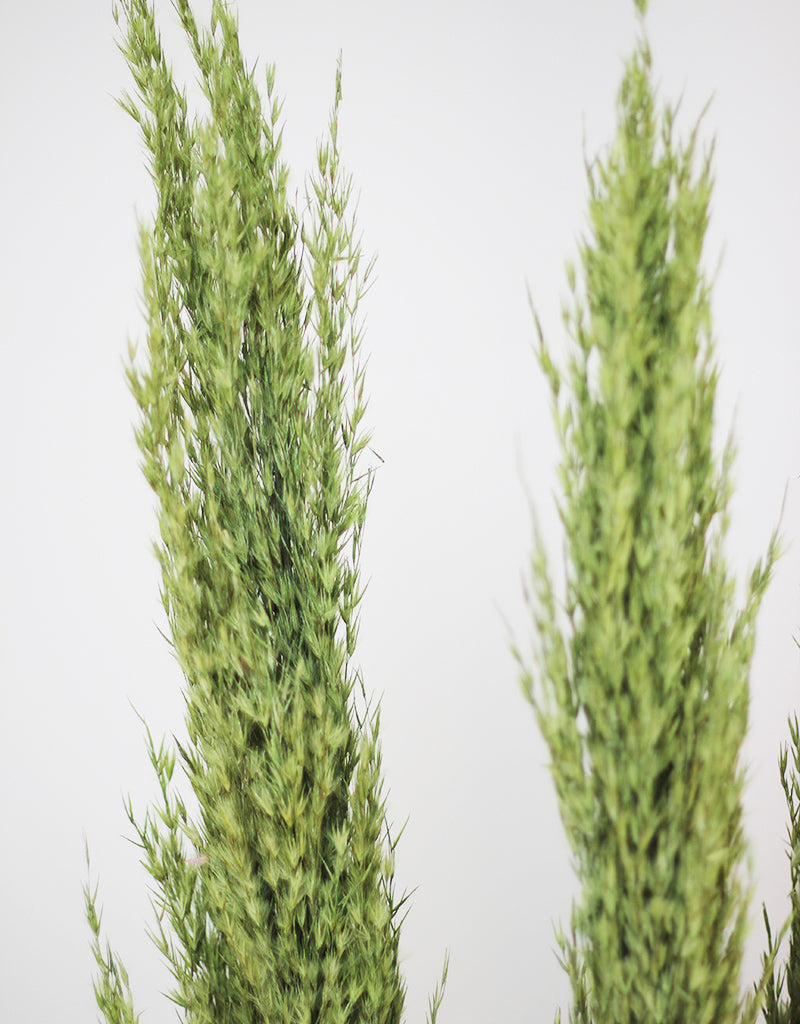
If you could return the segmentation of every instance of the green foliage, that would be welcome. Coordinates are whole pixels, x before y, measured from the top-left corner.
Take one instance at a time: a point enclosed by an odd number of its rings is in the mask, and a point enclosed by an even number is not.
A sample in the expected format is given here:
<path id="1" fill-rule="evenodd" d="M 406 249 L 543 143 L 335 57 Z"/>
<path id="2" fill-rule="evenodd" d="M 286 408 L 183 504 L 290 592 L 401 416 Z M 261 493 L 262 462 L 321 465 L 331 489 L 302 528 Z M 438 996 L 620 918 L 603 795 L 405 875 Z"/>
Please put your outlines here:
<path id="1" fill-rule="evenodd" d="M 538 533 L 532 567 L 531 604 L 539 643 L 532 664 L 522 662 L 523 684 L 548 747 L 559 804 L 580 885 L 570 935 L 558 938 L 573 990 L 572 1020 L 579 1024 L 654 1022 L 723 1024 L 754 1019 L 761 990 L 743 1003 L 739 989 L 748 895 L 742 813 L 743 771 L 738 760 L 748 720 L 748 681 L 756 617 L 778 550 L 774 535 L 765 559 L 752 573 L 744 607 L 733 609 L 733 586 L 723 555 L 732 450 L 729 443 L 721 460 L 713 453 L 712 434 L 717 371 L 713 359 L 708 285 L 701 269 L 701 256 L 711 191 L 710 152 L 698 157 L 696 127 L 685 144 L 676 140 L 673 109 L 656 110 L 648 45 L 642 39 L 627 65 L 618 100 L 618 136 L 606 160 L 589 168 L 589 236 L 580 247 L 582 286 L 569 269 L 573 299 L 564 316 L 574 346 L 565 370 L 558 368 L 539 331 L 541 365 L 549 381 L 562 454 L 560 514 L 568 543 L 565 592 L 559 600 Z"/>
<path id="2" fill-rule="evenodd" d="M 121 47 L 137 86 L 138 100 L 125 96 L 121 105 L 140 125 L 159 202 L 152 227 L 142 227 L 140 247 L 148 342 L 142 366 L 132 350 L 128 378 L 142 415 L 137 434 L 146 478 L 157 495 L 163 603 L 186 684 L 188 742 L 176 754 L 148 738 L 149 755 L 161 789 L 160 803 L 140 819 L 126 807 L 154 885 L 155 939 L 176 980 L 171 997 L 192 1024 L 394 1023 L 401 1019 L 405 988 L 398 968 L 399 901 L 393 891 L 394 842 L 389 835 L 382 792 L 378 714 L 356 699 L 363 686 L 353 663 L 361 589 L 357 564 L 371 474 L 360 463 L 367 441 L 357 308 L 368 274 L 348 211 L 351 185 L 340 166 L 337 142 L 340 72 L 328 139 L 319 149 L 305 223 L 287 197 L 273 69 L 267 69 L 266 111 L 240 51 L 236 19 L 222 0 L 213 0 L 210 31 L 199 28 L 187 0 L 174 0 L 211 111 L 207 120 L 189 119 L 185 94 L 177 88 L 163 53 L 153 10 L 145 0 L 119 0 L 124 32 Z M 86 891 L 86 903 L 100 972 L 95 993 L 108 1024 L 134 1021 L 126 974 L 111 950 L 101 950 L 96 894 Z M 199 809 L 191 814 L 173 779 L 178 753 Z"/>
<path id="3" fill-rule="evenodd" d="M 800 1020 L 800 726 L 796 717 L 789 723 L 792 759 L 789 764 L 789 746 L 782 747 L 779 759 L 781 779 L 789 813 L 787 854 L 790 864 L 791 894 L 791 910 L 789 920 L 789 946 L 787 963 L 776 970 L 774 966 L 782 935 L 773 938 L 766 907 L 763 911 L 768 947 L 762 959 L 765 974 L 767 978 L 763 1014 L 767 1024 L 798 1024 Z M 786 998 L 782 998 L 785 986 Z"/>

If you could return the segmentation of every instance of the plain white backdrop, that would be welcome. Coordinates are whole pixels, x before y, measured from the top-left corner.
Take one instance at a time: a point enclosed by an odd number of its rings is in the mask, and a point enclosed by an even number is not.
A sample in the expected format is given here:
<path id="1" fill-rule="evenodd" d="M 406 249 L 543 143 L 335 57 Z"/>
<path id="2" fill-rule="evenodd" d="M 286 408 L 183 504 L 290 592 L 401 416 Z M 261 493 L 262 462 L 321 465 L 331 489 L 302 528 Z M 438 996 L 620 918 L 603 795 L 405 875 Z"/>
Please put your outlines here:
<path id="1" fill-rule="evenodd" d="M 586 222 L 584 159 L 612 140 L 616 91 L 637 30 L 632 0 L 409 0 L 405 3 L 239 0 L 241 41 L 249 61 L 275 62 L 285 121 L 285 151 L 299 195 L 328 120 L 338 51 L 343 53 L 342 153 L 360 192 L 359 221 L 366 249 L 377 254 L 376 278 L 364 304 L 374 446 L 382 458 L 368 517 L 360 656 L 368 690 L 381 696 L 385 775 L 391 818 L 409 822 L 396 856 L 399 888 L 414 889 L 402 941 L 408 1021 L 420 1022 L 447 947 L 453 958 L 441 1024 L 547 1024 L 569 987 L 553 955 L 553 923 L 568 919 L 574 883 L 542 746 L 509 653 L 509 629 L 526 643 L 528 628 L 521 583 L 530 547 L 529 495 L 555 544 L 560 544 L 552 497 L 556 452 L 546 393 L 534 360 L 528 285 L 551 340 L 561 340 L 560 304 L 566 293 L 564 267 Z M 148 880 L 127 837 L 123 795 L 143 809 L 154 790 L 134 705 L 158 736 L 181 730 L 181 678 L 156 625 L 164 627 L 152 543 L 156 520 L 131 433 L 135 410 L 122 374 L 127 339 L 142 337 L 136 224 L 154 201 L 136 126 L 114 103 L 130 78 L 117 48 L 110 1 L 0 0 L 0 84 L 2 147 L 0 264 L 2 484 L 0 488 L 0 680 L 0 1020 L 5 1024 L 76 1024 L 95 1019 L 88 931 L 83 918 L 84 836 L 89 841 L 109 936 L 129 967 L 143 1024 L 173 1021 L 176 1010 L 160 993 L 170 982 L 145 934 Z M 747 819 L 754 864 L 753 928 L 742 984 L 755 979 L 761 948 L 760 901 L 779 919 L 786 909 L 785 813 L 776 765 L 788 715 L 800 706 L 800 657 L 791 637 L 800 633 L 800 329 L 798 325 L 800 210 L 800 12 L 795 1 L 653 0 L 646 22 L 661 98 L 682 99 L 684 129 L 713 95 L 702 138 L 716 141 L 714 196 L 706 266 L 714 272 L 715 333 L 721 373 L 717 420 L 721 439 L 733 424 L 738 445 L 729 547 L 731 565 L 741 579 L 764 550 L 785 494 L 784 533 L 789 547 L 763 605 L 753 669 Z M 155 0 L 164 42 L 192 96 L 195 78 L 170 3 Z"/>

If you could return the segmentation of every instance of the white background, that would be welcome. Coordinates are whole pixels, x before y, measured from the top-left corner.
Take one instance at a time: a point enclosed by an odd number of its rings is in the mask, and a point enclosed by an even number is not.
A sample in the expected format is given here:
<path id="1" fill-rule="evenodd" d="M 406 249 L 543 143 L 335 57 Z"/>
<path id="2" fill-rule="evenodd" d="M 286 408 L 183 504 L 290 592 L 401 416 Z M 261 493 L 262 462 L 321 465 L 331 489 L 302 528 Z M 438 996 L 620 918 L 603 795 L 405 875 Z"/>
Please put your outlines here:
<path id="1" fill-rule="evenodd" d="M 546 395 L 533 355 L 528 284 L 551 339 L 560 344 L 565 265 L 585 224 L 584 149 L 592 156 L 613 137 L 615 94 L 637 30 L 632 0 L 408 0 L 404 3 L 239 0 L 241 39 L 248 60 L 275 61 L 286 125 L 285 152 L 298 191 L 326 126 L 338 50 L 344 59 L 343 158 L 356 177 L 365 247 L 378 255 L 376 281 L 365 302 L 373 442 L 382 459 L 368 518 L 360 657 L 368 689 L 383 696 L 382 729 L 390 813 L 397 825 L 410 818 L 396 858 L 400 889 L 417 887 L 402 934 L 408 1021 L 420 1022 L 447 947 L 453 961 L 441 1024 L 545 1024 L 568 998 L 567 984 L 553 954 L 553 923 L 568 918 L 574 884 L 541 742 L 509 653 L 509 629 L 527 642 L 521 583 L 530 547 L 529 495 L 556 543 L 552 466 L 557 455 Z M 170 983 L 144 933 L 148 877 L 139 866 L 121 803 L 126 793 L 143 809 L 154 788 L 133 704 L 159 736 L 181 728 L 180 676 L 156 625 L 164 626 L 151 543 L 156 523 L 131 433 L 135 412 L 121 369 L 128 337 L 141 338 L 136 220 L 153 206 L 137 127 L 114 103 L 129 81 L 108 3 L 79 0 L 0 0 L 2 416 L 0 671 L 0 1020 L 5 1024 L 74 1024 L 95 1019 L 88 934 L 83 917 L 84 836 L 89 842 L 110 937 L 130 969 L 143 1024 L 172 1021 L 176 1010 L 158 993 Z M 738 447 L 729 552 L 740 579 L 764 550 L 786 491 L 784 534 L 790 546 L 763 606 L 753 669 L 747 819 L 754 857 L 754 924 L 742 983 L 754 980 L 761 947 L 760 900 L 781 919 L 786 901 L 785 812 L 775 764 L 789 714 L 800 705 L 800 666 L 791 635 L 800 633 L 800 330 L 798 320 L 800 21 L 796 0 L 653 0 L 647 24 L 661 97 L 682 100 L 685 127 L 714 93 L 703 138 L 716 137 L 716 179 L 706 265 L 713 271 L 725 249 L 713 294 L 720 371 L 719 437 L 734 424 Z M 194 79 L 171 6 L 156 0 L 165 42 L 181 82 Z"/>

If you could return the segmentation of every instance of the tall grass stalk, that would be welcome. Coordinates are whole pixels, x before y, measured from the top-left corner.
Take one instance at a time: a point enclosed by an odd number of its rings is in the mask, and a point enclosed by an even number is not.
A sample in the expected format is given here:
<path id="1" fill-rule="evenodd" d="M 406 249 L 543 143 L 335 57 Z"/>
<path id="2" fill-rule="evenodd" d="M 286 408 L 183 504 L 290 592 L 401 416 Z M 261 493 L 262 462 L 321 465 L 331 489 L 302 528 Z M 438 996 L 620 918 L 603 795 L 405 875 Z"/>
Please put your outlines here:
<path id="1" fill-rule="evenodd" d="M 370 482 L 359 308 L 368 275 L 351 212 L 351 181 L 341 168 L 338 144 L 340 71 L 327 138 L 320 147 L 302 211 L 288 197 L 273 69 L 267 68 L 264 102 L 240 50 L 236 19 L 226 3 L 213 0 L 209 29 L 198 26 L 188 0 L 173 0 L 211 113 L 191 119 L 162 48 L 153 8 L 144 0 L 120 0 L 115 13 L 136 92 L 121 101 L 142 132 L 157 196 L 155 219 L 139 235 L 147 338 L 143 359 L 132 349 L 127 379 L 142 414 L 136 434 L 146 477 L 157 498 L 162 597 L 177 660 L 185 676 L 187 741 L 174 750 L 146 736 L 161 795 L 143 817 L 126 807 L 154 887 L 155 941 L 175 978 L 171 997 L 191 1024 L 394 1024 L 402 1018 L 405 992 L 398 961 L 401 899 L 394 892 L 394 850 L 383 798 L 378 715 L 365 697 L 355 658 L 360 596 L 359 554 Z M 108 1024 L 136 1020 L 125 967 L 101 936 L 97 892 L 86 888 L 86 904 L 98 969 L 96 1000 Z M 174 776 L 178 763 L 187 775 L 197 810 L 189 810 Z M 429 1016 L 433 1022 L 442 992 L 437 988 Z"/>
<path id="2" fill-rule="evenodd" d="M 560 954 L 572 986 L 571 1020 L 578 1024 L 734 1024 L 755 1019 L 767 976 L 747 999 L 739 993 L 749 894 L 742 802 L 744 772 L 740 757 L 748 719 L 748 681 L 757 612 L 777 555 L 777 536 L 752 574 L 743 607 L 734 609 L 734 583 L 723 556 L 733 445 L 717 456 L 712 442 L 717 375 L 712 336 L 709 286 L 701 265 L 712 188 L 711 150 L 701 151 L 698 126 L 681 142 L 675 127 L 675 109 L 655 102 L 649 45 L 641 24 L 639 40 L 626 66 L 618 100 L 618 131 L 609 153 L 589 166 L 589 228 L 580 248 L 580 271 L 567 267 L 571 297 L 564 314 L 572 350 L 561 368 L 538 324 L 540 364 L 550 385 L 555 422 L 561 447 L 559 512 L 566 538 L 566 577 L 563 589 L 554 583 L 538 528 L 529 595 L 538 642 L 533 657 L 521 659 L 523 684 L 550 752 L 552 775 L 579 885 L 569 930 L 559 935 Z"/>

